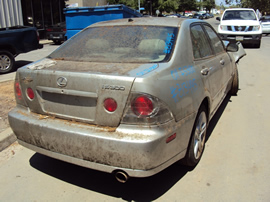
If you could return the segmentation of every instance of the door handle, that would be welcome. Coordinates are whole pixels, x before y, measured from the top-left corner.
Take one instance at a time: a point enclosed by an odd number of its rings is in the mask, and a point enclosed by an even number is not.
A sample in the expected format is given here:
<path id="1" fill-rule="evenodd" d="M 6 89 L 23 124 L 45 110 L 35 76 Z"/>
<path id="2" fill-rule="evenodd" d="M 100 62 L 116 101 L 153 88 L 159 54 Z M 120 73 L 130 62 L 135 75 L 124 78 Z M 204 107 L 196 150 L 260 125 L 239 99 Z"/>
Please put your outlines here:
<path id="1" fill-rule="evenodd" d="M 222 58 L 220 61 L 221 66 L 222 65 L 226 64 L 225 63 L 225 62 Z"/>
<path id="2" fill-rule="evenodd" d="M 208 74 L 210 70 L 209 68 L 205 68 L 201 70 L 201 74 L 205 76 L 208 75 Z"/>

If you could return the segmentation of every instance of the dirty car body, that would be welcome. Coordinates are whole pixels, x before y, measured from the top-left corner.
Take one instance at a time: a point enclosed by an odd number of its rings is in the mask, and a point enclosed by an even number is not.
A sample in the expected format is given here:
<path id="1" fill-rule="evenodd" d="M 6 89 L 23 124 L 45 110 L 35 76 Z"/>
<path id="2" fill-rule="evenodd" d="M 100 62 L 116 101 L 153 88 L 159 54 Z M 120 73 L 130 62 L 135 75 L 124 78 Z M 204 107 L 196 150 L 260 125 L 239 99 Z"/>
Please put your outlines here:
<path id="1" fill-rule="evenodd" d="M 209 24 L 200 20 L 187 19 L 151 18 L 135 18 L 103 22 L 92 25 L 68 41 L 46 58 L 19 69 L 16 75 L 15 86 L 17 106 L 9 114 L 9 122 L 20 143 L 26 147 L 43 154 L 72 163 L 101 171 L 112 173 L 120 170 L 133 177 L 144 177 L 153 175 L 183 158 L 187 165 L 195 166 L 199 161 L 204 147 L 206 129 L 209 121 L 233 85 L 233 81 L 236 76 L 236 63 L 233 55 L 227 51 L 223 43 Z M 237 47 L 234 53 L 238 57 Z"/>

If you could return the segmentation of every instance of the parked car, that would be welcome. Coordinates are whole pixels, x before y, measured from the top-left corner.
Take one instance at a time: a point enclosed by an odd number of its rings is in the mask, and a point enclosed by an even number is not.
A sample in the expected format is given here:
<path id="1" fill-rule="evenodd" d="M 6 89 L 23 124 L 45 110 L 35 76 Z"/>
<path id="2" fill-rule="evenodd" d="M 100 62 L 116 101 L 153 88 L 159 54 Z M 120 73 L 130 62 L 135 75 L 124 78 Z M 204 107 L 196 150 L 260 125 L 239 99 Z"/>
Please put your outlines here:
<path id="1" fill-rule="evenodd" d="M 201 15 L 203 16 L 203 19 L 208 19 L 209 17 L 210 16 L 206 13 L 202 13 Z"/>
<path id="2" fill-rule="evenodd" d="M 43 48 L 43 44 L 39 44 L 39 34 L 36 28 L 32 27 L 20 26 L 12 26 L 14 27 L 0 28 L 0 74 L 4 73 L 8 73 L 14 71 L 15 69 L 15 57 L 22 53 L 26 53 L 30 51 Z"/>
<path id="3" fill-rule="evenodd" d="M 196 18 L 202 20 L 203 18 L 202 14 L 197 13 L 193 15 L 193 18 Z"/>
<path id="4" fill-rule="evenodd" d="M 178 15 L 174 14 L 169 14 L 171 15 L 167 15 L 166 17 L 176 18 L 180 17 Z"/>
<path id="5" fill-rule="evenodd" d="M 180 160 L 186 165 L 195 166 L 200 160 L 205 146 L 207 125 L 228 93 L 237 94 L 238 88 L 238 73 L 236 63 L 245 53 L 240 43 L 224 45 L 211 25 L 201 20 L 178 18 L 135 18 L 102 22 L 89 26 L 44 59 L 25 66 L 17 71 L 15 82 L 15 92 L 17 107 L 9 113 L 9 123 L 20 144 L 35 151 L 51 157 L 97 170 L 115 174 L 116 179 L 120 182 L 126 182 L 129 176 L 136 177 L 145 177 L 153 175 Z"/>
<path id="6" fill-rule="evenodd" d="M 270 34 L 270 15 L 266 15 L 266 16 L 261 17 L 260 21 L 261 23 L 262 29 L 262 33 L 267 35 Z"/>
<path id="7" fill-rule="evenodd" d="M 211 13 L 208 13 L 209 18 L 213 18 L 215 16 Z"/>
<path id="8" fill-rule="evenodd" d="M 226 9 L 223 14 L 221 18 L 219 17 L 216 18 L 220 23 L 218 27 L 218 32 L 220 36 L 223 40 L 227 40 L 233 42 L 239 41 L 244 44 L 251 44 L 256 48 L 260 48 L 261 43 L 262 31 L 261 25 L 257 16 L 254 10 L 255 9 L 241 8 L 234 8 L 232 9 Z"/>
<path id="9" fill-rule="evenodd" d="M 56 44 L 60 44 L 66 40 L 66 35 L 65 37 L 66 31 L 66 23 L 64 22 L 60 22 L 62 23 L 58 23 L 53 26 L 49 27 L 48 27 L 46 31 L 47 31 L 46 36 L 47 34 L 47 39 L 51 40 Z"/>

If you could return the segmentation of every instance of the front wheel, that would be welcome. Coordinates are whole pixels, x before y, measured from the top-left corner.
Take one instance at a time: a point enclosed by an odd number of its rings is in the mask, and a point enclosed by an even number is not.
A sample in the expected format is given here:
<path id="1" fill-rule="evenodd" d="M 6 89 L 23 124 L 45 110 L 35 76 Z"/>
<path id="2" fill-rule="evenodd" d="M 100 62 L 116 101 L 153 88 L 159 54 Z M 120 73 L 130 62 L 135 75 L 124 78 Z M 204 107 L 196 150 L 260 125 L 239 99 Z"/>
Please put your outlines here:
<path id="1" fill-rule="evenodd" d="M 14 64 L 15 62 L 14 57 L 10 52 L 6 51 L 0 51 L 0 73 L 7 73 L 13 71 L 15 65 Z"/>
<path id="2" fill-rule="evenodd" d="M 191 137 L 186 155 L 182 162 L 184 165 L 191 166 L 193 167 L 197 165 L 201 158 L 202 154 L 204 150 L 206 135 L 206 131 L 208 124 L 206 109 L 204 105 L 203 104 L 200 108 L 196 118 L 195 121 L 192 132 Z"/>
<path id="3" fill-rule="evenodd" d="M 233 95 L 237 95 L 239 88 L 239 80 L 238 69 L 236 65 L 235 71 L 232 82 L 232 85 L 230 90 L 230 94 Z"/>

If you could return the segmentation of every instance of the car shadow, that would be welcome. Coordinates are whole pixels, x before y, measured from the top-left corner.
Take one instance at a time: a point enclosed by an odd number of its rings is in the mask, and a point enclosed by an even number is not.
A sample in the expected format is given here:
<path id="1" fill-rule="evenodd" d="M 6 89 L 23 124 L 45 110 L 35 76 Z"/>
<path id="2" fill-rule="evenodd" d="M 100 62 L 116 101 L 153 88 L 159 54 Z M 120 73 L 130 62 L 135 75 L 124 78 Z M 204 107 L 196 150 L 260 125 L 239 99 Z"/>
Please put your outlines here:
<path id="1" fill-rule="evenodd" d="M 14 71 L 18 71 L 16 70 L 18 69 L 33 62 L 34 61 L 17 60 L 19 61 L 15 61 L 15 66 Z"/>
<path id="2" fill-rule="evenodd" d="M 181 165 L 177 162 L 154 176 L 143 178 L 131 178 L 124 184 L 118 182 L 112 174 L 102 172 L 82 167 L 48 157 L 38 153 L 35 153 L 30 160 L 30 165 L 34 168 L 40 171 L 58 179 L 77 186 L 86 189 L 113 197 L 120 198 L 129 201 L 152 201 L 158 198 L 164 194 L 169 190 L 190 171 L 197 169 Z M 226 107 L 230 101 L 230 96 L 227 96 L 210 122 L 207 133 L 207 140 L 209 139 L 221 116 Z"/>

